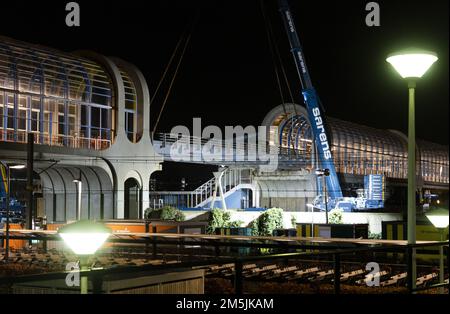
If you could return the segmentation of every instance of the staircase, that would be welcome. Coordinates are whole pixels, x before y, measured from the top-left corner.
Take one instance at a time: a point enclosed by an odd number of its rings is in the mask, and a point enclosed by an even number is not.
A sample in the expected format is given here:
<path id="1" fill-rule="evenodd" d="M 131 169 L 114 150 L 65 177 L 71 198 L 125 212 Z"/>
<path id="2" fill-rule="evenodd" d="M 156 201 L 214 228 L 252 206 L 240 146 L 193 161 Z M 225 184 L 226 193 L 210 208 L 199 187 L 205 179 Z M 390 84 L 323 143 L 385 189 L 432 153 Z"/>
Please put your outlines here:
<path id="1" fill-rule="evenodd" d="M 157 206 L 159 207 L 163 204 L 168 206 L 172 206 L 180 208 L 205 208 L 205 206 L 212 202 L 216 184 L 216 180 L 214 177 L 192 191 L 150 191 L 150 203 L 153 207 Z M 252 178 L 250 169 L 231 168 L 227 168 L 224 172 L 221 178 L 221 182 L 223 193 L 225 198 L 241 188 L 249 186 L 252 182 Z M 220 194 L 217 190 L 216 201 L 220 201 Z"/>

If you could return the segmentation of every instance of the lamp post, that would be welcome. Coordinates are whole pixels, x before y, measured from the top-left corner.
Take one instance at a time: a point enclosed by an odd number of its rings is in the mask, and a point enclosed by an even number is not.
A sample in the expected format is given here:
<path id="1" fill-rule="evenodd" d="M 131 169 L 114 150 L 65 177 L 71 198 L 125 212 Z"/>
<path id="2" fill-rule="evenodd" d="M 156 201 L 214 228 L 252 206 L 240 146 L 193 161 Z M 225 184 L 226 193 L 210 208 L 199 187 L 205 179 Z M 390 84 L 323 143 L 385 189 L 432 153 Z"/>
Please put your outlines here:
<path id="1" fill-rule="evenodd" d="M 430 211 L 426 215 L 426 216 L 434 226 L 435 228 L 439 230 L 440 236 L 440 242 L 444 241 L 444 230 L 448 227 L 449 223 L 449 214 L 448 210 L 441 208 Z M 443 247 L 441 244 L 439 247 L 440 262 L 439 265 L 439 282 L 444 284 L 444 260 Z M 442 295 L 444 292 L 444 287 L 439 287 L 439 291 Z"/>
<path id="2" fill-rule="evenodd" d="M 330 223 L 329 222 L 328 217 L 328 205 L 327 188 L 326 177 L 330 175 L 330 173 L 329 169 L 320 169 L 322 170 L 317 170 L 316 173 L 317 175 L 322 177 L 323 179 L 324 200 L 326 217 L 326 224 Z"/>
<path id="3" fill-rule="evenodd" d="M 76 218 L 77 220 L 81 220 L 81 197 L 82 187 L 81 172 L 80 175 L 78 179 L 74 179 L 73 182 L 77 184 L 77 213 Z"/>
<path id="4" fill-rule="evenodd" d="M 21 169 L 25 168 L 25 165 L 17 164 L 19 165 L 13 165 L 11 166 L 6 163 L 2 161 L 0 161 L 1 164 L 5 167 L 6 171 L 6 175 L 7 181 L 5 186 L 7 191 L 6 196 L 6 222 L 5 251 L 4 260 L 7 262 L 9 258 L 9 247 L 10 229 L 10 196 L 10 170 L 13 169 Z"/>
<path id="5" fill-rule="evenodd" d="M 409 99 L 408 137 L 408 168 L 407 213 L 407 234 L 408 244 L 416 244 L 416 173 L 415 144 L 415 93 L 416 81 L 424 75 L 429 68 L 438 58 L 434 52 L 412 49 L 391 54 L 387 57 L 386 61 L 392 65 L 402 78 L 406 79 L 408 83 Z M 412 252 L 412 290 L 416 285 L 416 267 L 415 250 L 413 247 Z"/>
<path id="6" fill-rule="evenodd" d="M 103 244 L 107 239 L 111 233 L 111 230 L 103 224 L 88 220 L 81 220 L 61 227 L 58 231 L 58 233 L 71 250 L 79 257 L 79 261 L 81 273 L 80 288 L 81 294 L 88 294 L 88 277 L 82 274 L 88 270 L 89 270 L 88 263 L 89 259 Z"/>

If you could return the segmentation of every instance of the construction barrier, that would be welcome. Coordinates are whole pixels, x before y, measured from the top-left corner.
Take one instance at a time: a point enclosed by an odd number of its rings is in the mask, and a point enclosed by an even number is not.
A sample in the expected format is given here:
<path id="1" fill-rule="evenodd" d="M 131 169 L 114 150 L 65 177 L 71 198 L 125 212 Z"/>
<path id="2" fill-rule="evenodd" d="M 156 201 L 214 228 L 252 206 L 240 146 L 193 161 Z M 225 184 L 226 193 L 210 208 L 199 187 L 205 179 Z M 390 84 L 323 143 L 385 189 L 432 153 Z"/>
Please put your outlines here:
<path id="1" fill-rule="evenodd" d="M 407 240 L 407 226 L 405 222 L 401 221 L 390 221 L 386 222 L 382 222 L 382 238 L 390 240 Z M 441 241 L 441 234 L 439 230 L 434 227 L 431 223 L 422 222 L 418 221 L 416 225 L 416 240 L 427 241 Z M 447 227 L 444 232 L 444 240 L 448 240 L 449 236 L 449 231 Z"/>
<path id="2" fill-rule="evenodd" d="M 402 221 L 389 221 L 387 222 L 382 222 L 382 239 L 393 240 L 407 240 L 407 224 Z M 418 221 L 416 225 L 416 241 L 441 241 L 441 232 L 430 223 L 423 221 Z M 426 248 L 416 249 L 416 256 L 418 259 L 429 260 L 433 260 L 438 258 L 439 251 L 437 247 L 430 247 Z M 443 236 L 445 242 L 449 239 L 449 230 L 450 229 L 446 228 Z M 389 254 L 393 256 L 396 254 Z"/>

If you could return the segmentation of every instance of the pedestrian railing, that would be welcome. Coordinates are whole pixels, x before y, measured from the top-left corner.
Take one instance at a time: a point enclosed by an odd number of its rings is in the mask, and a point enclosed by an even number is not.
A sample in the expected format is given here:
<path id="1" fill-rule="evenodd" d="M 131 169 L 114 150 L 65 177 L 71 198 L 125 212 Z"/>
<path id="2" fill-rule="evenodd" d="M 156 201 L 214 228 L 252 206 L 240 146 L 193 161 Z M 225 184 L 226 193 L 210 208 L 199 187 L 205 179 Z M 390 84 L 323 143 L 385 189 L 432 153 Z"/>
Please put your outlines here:
<path id="1" fill-rule="evenodd" d="M 152 247 L 153 258 L 157 258 L 160 246 L 181 246 L 214 247 L 215 256 L 205 258 L 194 258 L 190 260 L 176 260 L 159 263 L 152 263 L 136 266 L 122 266 L 110 268 L 92 269 L 88 271 L 81 271 L 80 276 L 85 276 L 91 281 L 93 293 L 101 293 L 101 289 L 105 276 L 115 274 L 125 274 L 161 270 L 171 270 L 179 268 L 207 267 L 213 265 L 221 265 L 232 264 L 234 290 L 237 295 L 243 293 L 243 283 L 246 278 L 252 278 L 247 274 L 258 272 L 272 274 L 275 267 L 257 267 L 257 263 L 299 261 L 322 258 L 332 263 L 332 268 L 325 271 L 320 276 L 331 279 L 335 295 L 341 293 L 341 282 L 356 274 L 361 275 L 361 271 L 349 272 L 342 272 L 343 264 L 357 259 L 377 260 L 378 255 L 388 253 L 399 253 L 404 255 L 407 271 L 391 277 L 391 280 L 396 279 L 395 284 L 404 283 L 408 293 L 416 293 L 430 289 L 448 287 L 448 281 L 431 285 L 422 285 L 418 288 L 413 282 L 412 270 L 413 268 L 414 250 L 435 246 L 442 246 L 447 248 L 447 272 L 448 270 L 448 241 L 438 242 L 429 242 L 413 244 L 399 244 L 349 247 L 343 248 L 335 243 L 327 243 L 319 245 L 315 243 L 309 243 L 307 238 L 304 243 L 282 245 L 268 241 L 246 241 L 240 236 L 238 241 L 232 237 L 208 236 L 201 238 L 193 235 L 191 240 L 188 235 L 175 235 L 162 239 L 166 235 L 150 234 L 146 237 L 129 239 L 123 238 L 112 238 L 110 242 L 121 243 L 142 243 L 148 249 Z M 285 249 L 291 251 L 294 247 L 297 252 L 249 256 L 222 256 L 221 253 L 225 247 L 238 247 L 261 248 L 277 250 Z M 36 275 L 7 277 L 0 278 L 0 285 L 10 285 L 27 282 L 60 279 L 66 278 L 69 272 L 56 272 Z M 287 267 L 282 269 L 287 272 L 300 272 L 305 271 Z M 316 269 L 314 278 L 319 281 L 320 277 Z M 349 244 L 348 240 L 344 243 Z"/>

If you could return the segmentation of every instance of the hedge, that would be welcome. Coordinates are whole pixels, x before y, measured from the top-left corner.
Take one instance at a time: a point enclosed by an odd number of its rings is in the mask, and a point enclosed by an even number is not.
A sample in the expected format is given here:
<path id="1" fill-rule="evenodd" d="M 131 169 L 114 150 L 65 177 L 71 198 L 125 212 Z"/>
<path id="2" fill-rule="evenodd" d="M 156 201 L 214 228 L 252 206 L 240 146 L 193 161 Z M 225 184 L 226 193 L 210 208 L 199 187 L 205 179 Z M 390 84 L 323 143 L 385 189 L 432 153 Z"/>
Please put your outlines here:
<path id="1" fill-rule="evenodd" d="M 164 207 L 156 209 L 151 209 L 147 208 L 144 213 L 144 217 L 147 219 L 157 219 L 167 221 L 184 221 L 185 217 L 184 213 L 180 210 L 174 207 L 168 206 L 164 206 Z"/>

